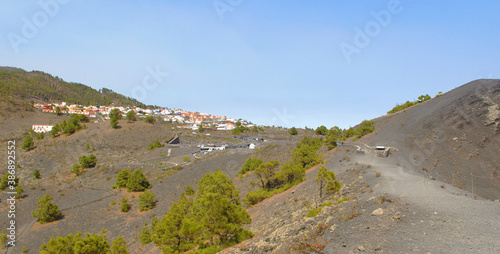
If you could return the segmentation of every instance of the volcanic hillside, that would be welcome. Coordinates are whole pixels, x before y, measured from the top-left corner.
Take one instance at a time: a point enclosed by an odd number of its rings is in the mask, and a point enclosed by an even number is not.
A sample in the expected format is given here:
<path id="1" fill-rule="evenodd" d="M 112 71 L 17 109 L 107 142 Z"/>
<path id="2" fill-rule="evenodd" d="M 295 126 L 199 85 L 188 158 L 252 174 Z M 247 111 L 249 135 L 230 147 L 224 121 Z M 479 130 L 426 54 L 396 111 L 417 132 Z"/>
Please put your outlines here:
<path id="1" fill-rule="evenodd" d="M 244 228 L 251 230 L 256 236 L 221 252 L 226 253 L 348 253 L 356 252 L 417 253 L 499 253 L 500 203 L 491 201 L 500 199 L 500 159 L 498 155 L 500 146 L 500 80 L 478 80 L 459 87 L 441 96 L 416 105 L 403 111 L 375 119 L 375 131 L 354 142 L 347 140 L 328 152 L 325 145 L 318 152 L 325 161 L 307 170 L 305 180 L 289 189 L 246 208 L 253 221 Z M 110 240 L 123 235 L 131 253 L 161 253 L 154 243 L 141 245 L 138 235 L 144 223 L 151 223 L 154 216 L 160 218 L 167 212 L 187 185 L 195 187 L 198 180 L 207 173 L 220 169 L 232 179 L 242 198 L 258 187 L 254 183 L 258 181 L 254 171 L 241 176 L 235 176 L 248 157 L 258 158 L 265 161 L 276 160 L 282 164 L 290 158 L 297 142 L 304 136 L 315 135 L 312 130 L 300 130 L 298 136 L 290 136 L 287 129 L 265 128 L 264 132 L 245 134 L 263 138 L 265 142 L 257 142 L 257 150 L 239 148 L 204 154 L 197 145 L 204 144 L 223 144 L 236 145 L 246 142 L 227 131 L 200 133 L 181 129 L 174 124 L 163 122 L 151 124 L 141 121 L 131 122 L 120 120 L 118 129 L 112 129 L 108 121 L 87 123 L 85 128 L 73 134 L 35 140 L 35 149 L 26 152 L 19 148 L 32 123 L 47 124 L 59 123 L 70 118 L 21 109 L 25 116 L 17 115 L 2 120 L 0 136 L 4 143 L 14 138 L 18 143 L 17 162 L 17 174 L 24 189 L 24 198 L 17 201 L 18 245 L 9 249 L 9 253 L 20 253 L 23 246 L 31 253 L 38 253 L 40 246 L 54 236 L 63 236 L 77 232 L 104 233 Z M 138 207 L 140 193 L 129 193 L 124 190 L 113 189 L 119 171 L 124 168 L 141 169 L 153 185 L 152 191 L 156 194 L 156 207 L 149 211 L 139 212 Z M 40 224 L 31 216 L 43 194 L 51 195 L 62 211 L 63 217 L 54 223 Z M 342 186 L 338 192 L 325 197 L 323 203 L 318 197 L 318 186 L 316 178 L 322 166 L 335 173 Z M 97 165 L 78 177 L 70 171 L 81 155 L 91 154 L 97 157 Z M 176 134 L 181 135 L 181 144 L 148 149 L 149 145 L 157 140 L 163 144 Z M 120 212 L 119 202 L 124 197 L 128 198 L 133 209 L 127 213 Z M 0 212 L 7 215 L 8 203 L 0 200 Z M 32 179 L 35 168 L 41 172 L 41 180 Z M 0 226 L 7 227 L 7 220 L 0 220 Z M 385 150 L 375 150 L 374 146 L 385 146 Z M 6 145 L 0 151 L 6 153 Z"/>
<path id="2" fill-rule="evenodd" d="M 376 128 L 373 133 L 354 142 L 339 142 L 337 148 L 322 154 L 325 159 L 324 164 L 316 166 L 307 171 L 307 177 L 305 181 L 248 209 L 252 219 L 249 229 L 256 233 L 255 237 L 225 250 L 223 254 L 244 253 L 355 253 L 359 252 L 380 253 L 498 253 L 500 249 L 497 233 L 500 229 L 500 217 L 499 136 L 499 124 L 500 80 L 479 80 L 464 85 L 440 96 L 397 113 L 374 119 Z M 342 186 L 338 193 L 329 197 L 318 214 L 310 216 L 311 210 L 317 207 L 318 186 L 315 180 L 322 165 L 335 173 Z M 378 150 L 374 146 L 384 146 Z"/>
<path id="3" fill-rule="evenodd" d="M 487 80 L 483 79 L 471 82 L 450 91 L 440 96 L 402 111 L 375 119 L 375 123 L 377 131 L 361 141 L 373 146 L 378 145 L 394 147 L 400 151 L 393 152 L 396 162 L 405 167 L 424 174 L 428 177 L 451 184 L 467 191 L 473 191 L 475 195 L 494 200 L 500 198 L 500 105 L 500 80 Z"/>

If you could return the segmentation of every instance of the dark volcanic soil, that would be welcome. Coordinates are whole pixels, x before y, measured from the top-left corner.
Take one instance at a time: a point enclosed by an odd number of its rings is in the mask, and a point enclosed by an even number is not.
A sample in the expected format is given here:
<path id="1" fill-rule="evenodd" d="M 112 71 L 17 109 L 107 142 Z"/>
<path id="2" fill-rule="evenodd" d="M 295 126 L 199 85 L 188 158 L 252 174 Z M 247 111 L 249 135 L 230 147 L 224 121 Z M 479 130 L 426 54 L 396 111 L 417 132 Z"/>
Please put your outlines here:
<path id="1" fill-rule="evenodd" d="M 325 163 L 310 169 L 304 182 L 253 207 L 247 208 L 253 222 L 245 227 L 255 232 L 255 236 L 221 253 L 349 253 L 353 252 L 388 253 L 499 253 L 500 203 L 492 200 L 500 200 L 500 80 L 479 80 L 457 88 L 439 97 L 400 112 L 375 119 L 376 131 L 354 143 L 348 143 L 324 153 Z M 100 233 L 103 226 L 110 242 L 121 234 L 126 239 L 130 253 L 161 253 L 151 244 L 142 247 L 137 236 L 145 222 L 150 223 L 153 216 L 161 217 L 178 198 L 186 185 L 196 187 L 196 183 L 204 174 L 220 169 L 233 179 L 242 197 L 253 188 L 249 182 L 256 179 L 252 173 L 240 178 L 235 175 L 249 155 L 266 160 L 276 159 L 282 162 L 288 159 L 295 144 L 302 136 L 290 138 L 286 130 L 266 129 L 266 133 L 250 134 L 269 140 L 256 144 L 261 150 L 238 149 L 206 154 L 199 153 L 198 144 L 235 144 L 244 142 L 231 136 L 230 132 L 215 132 L 199 134 L 190 130 L 181 130 L 170 124 L 120 121 L 120 129 L 112 130 L 108 122 L 87 124 L 87 128 L 73 135 L 35 141 L 36 149 L 24 153 L 20 148 L 27 129 L 34 123 L 60 123 L 66 116 L 58 117 L 37 112 L 27 112 L 23 119 L 2 119 L 0 134 L 4 143 L 12 137 L 18 141 L 17 160 L 21 167 L 18 171 L 26 196 L 17 202 L 18 233 L 24 233 L 11 253 L 20 253 L 24 244 L 30 253 L 38 253 L 39 247 L 53 236 L 81 232 Z M 125 167 L 142 170 L 154 186 L 152 190 L 158 199 L 157 207 L 147 212 L 138 212 L 138 194 L 112 189 L 117 172 Z M 329 203 L 316 217 L 306 217 L 308 211 L 318 203 L 318 188 L 314 180 L 321 165 L 335 172 L 342 185 L 342 190 L 324 201 Z M 36 202 L 45 194 L 50 194 L 65 216 L 62 220 L 44 225 L 34 223 L 31 213 L 36 207 Z M 97 166 L 80 177 L 70 173 L 71 165 L 91 152 L 98 158 Z M 165 141 L 177 133 L 181 136 L 181 144 L 148 151 L 147 146 L 156 140 Z M 119 212 L 119 203 L 123 196 L 129 197 L 132 208 L 128 214 Z M 374 151 L 374 145 L 392 147 L 387 158 L 385 151 Z M 33 169 L 41 170 L 42 180 L 32 180 Z M 0 213 L 7 214 L 7 205 L 3 197 L 0 202 Z M 376 209 L 383 209 L 380 215 L 371 215 Z M 1 219 L 0 226 L 5 227 L 8 221 Z M 1 146 L 0 152 L 5 153 L 6 146 Z M 84 148 L 87 142 L 91 147 L 89 151 Z"/>
<path id="2" fill-rule="evenodd" d="M 16 172 L 25 191 L 25 198 L 18 200 L 16 216 L 19 234 L 23 234 L 18 240 L 18 247 L 9 249 L 15 253 L 20 253 L 23 245 L 32 253 L 37 253 L 40 246 L 54 236 L 65 235 L 78 232 L 100 233 L 103 227 L 107 230 L 106 235 L 110 242 L 121 234 L 125 238 L 131 253 L 158 252 L 153 244 L 142 246 L 139 242 L 137 235 L 145 223 L 150 223 L 153 216 L 160 217 L 169 210 L 172 203 L 178 200 L 180 194 L 188 184 L 196 189 L 197 181 L 207 173 L 220 169 L 230 177 L 234 177 L 245 161 L 256 150 L 244 149 L 235 149 L 204 154 L 197 146 L 201 144 L 235 144 L 245 142 L 233 137 L 230 131 L 202 133 L 179 129 L 173 124 L 162 123 L 148 124 L 141 121 L 130 123 L 122 119 L 119 124 L 120 128 L 116 130 L 111 129 L 109 122 L 87 123 L 87 128 L 70 136 L 50 137 L 35 142 L 36 149 L 28 152 L 22 151 L 21 146 L 23 140 L 32 124 L 53 124 L 61 122 L 69 117 L 37 112 L 30 112 L 31 118 L 7 119 L 2 122 L 2 136 L 5 143 L 12 138 L 17 141 L 17 161 L 21 167 Z M 151 191 L 157 194 L 157 205 L 152 211 L 138 212 L 138 196 L 142 193 L 128 193 L 122 190 L 113 190 L 117 172 L 127 167 L 133 169 L 142 169 L 154 187 Z M 269 147 L 259 151 L 256 156 L 264 159 L 269 157 L 287 159 L 291 148 L 300 137 L 289 138 L 286 130 L 269 130 L 263 133 L 252 133 L 247 135 L 262 137 L 269 141 L 256 143 L 257 148 Z M 51 195 L 63 214 L 63 218 L 57 222 L 41 225 L 35 222 L 30 212 L 36 209 L 37 201 L 45 194 Z M 93 154 L 98 158 L 97 167 L 87 170 L 83 176 L 77 177 L 70 172 L 72 165 L 78 162 L 78 156 Z M 146 148 L 156 140 L 163 142 L 170 139 L 175 133 L 180 134 L 181 144 L 165 146 L 151 151 Z M 132 208 L 129 213 L 120 213 L 120 202 L 123 196 L 128 197 Z M 7 214 L 6 197 L 0 200 L 0 213 Z M 33 169 L 40 169 L 42 179 L 33 181 Z M 246 194 L 249 185 L 240 185 Z M 6 227 L 7 220 L 2 219 L 0 226 Z M 85 149 L 86 142 L 90 145 L 90 150 Z M 5 153 L 6 146 L 2 146 L 0 150 Z M 281 141 L 273 141 L 274 137 Z M 185 157 L 190 158 L 187 163 Z M 4 169 L 6 164 L 2 161 Z M 1 174 L 6 174 L 2 169 Z"/>
<path id="3" fill-rule="evenodd" d="M 492 200 L 500 199 L 500 80 L 479 80 L 464 85 L 431 100 L 394 114 L 381 117 L 375 120 L 376 132 L 365 138 L 364 142 L 372 146 L 383 145 L 397 148 L 399 152 L 395 154 L 400 165 L 413 170 L 471 192 L 481 197 Z"/>

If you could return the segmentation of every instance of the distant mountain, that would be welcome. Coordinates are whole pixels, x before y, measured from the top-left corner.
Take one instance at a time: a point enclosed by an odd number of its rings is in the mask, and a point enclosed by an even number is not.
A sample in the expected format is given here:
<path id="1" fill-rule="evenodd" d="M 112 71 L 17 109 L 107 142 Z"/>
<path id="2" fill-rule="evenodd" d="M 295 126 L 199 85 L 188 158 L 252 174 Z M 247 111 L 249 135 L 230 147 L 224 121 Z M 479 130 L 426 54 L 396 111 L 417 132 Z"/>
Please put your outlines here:
<path id="1" fill-rule="evenodd" d="M 133 106 L 146 107 L 146 105 L 134 99 L 117 93 L 109 89 L 103 88 L 98 91 L 88 86 L 79 83 L 67 82 L 58 77 L 39 71 L 34 71 L 28 72 L 22 69 L 13 67 L 0 67 L 0 97 L 3 101 L 10 100 L 17 100 L 28 101 L 32 100 L 42 102 L 64 101 L 72 104 L 91 105 L 108 105 L 113 104 L 123 106 Z"/>

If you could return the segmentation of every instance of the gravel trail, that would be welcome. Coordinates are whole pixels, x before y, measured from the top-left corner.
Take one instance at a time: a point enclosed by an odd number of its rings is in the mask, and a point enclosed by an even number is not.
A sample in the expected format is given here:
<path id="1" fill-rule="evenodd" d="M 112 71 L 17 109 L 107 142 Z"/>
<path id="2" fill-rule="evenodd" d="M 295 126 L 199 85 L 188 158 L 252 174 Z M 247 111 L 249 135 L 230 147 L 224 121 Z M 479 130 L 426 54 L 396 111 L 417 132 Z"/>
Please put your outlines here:
<path id="1" fill-rule="evenodd" d="M 407 227 L 405 232 L 400 232 L 400 239 L 415 239 L 417 243 L 413 251 L 418 252 L 424 250 L 434 253 L 500 253 L 500 203 L 481 199 L 474 199 L 470 193 L 441 182 L 418 175 L 399 166 L 374 162 L 372 170 L 381 171 L 381 186 L 376 192 L 391 194 L 404 200 L 423 216 L 420 224 Z M 393 251 L 399 251 L 396 247 Z"/>

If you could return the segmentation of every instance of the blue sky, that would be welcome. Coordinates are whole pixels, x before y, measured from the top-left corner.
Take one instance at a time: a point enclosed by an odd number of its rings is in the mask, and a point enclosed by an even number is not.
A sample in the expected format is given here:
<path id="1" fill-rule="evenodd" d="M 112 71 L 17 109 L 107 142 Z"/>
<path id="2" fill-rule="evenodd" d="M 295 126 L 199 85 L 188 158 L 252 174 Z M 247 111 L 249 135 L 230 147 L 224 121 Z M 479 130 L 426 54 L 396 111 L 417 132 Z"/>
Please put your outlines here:
<path id="1" fill-rule="evenodd" d="M 20 67 L 29 71 L 40 70 L 62 78 L 67 81 L 83 83 L 97 89 L 104 87 L 141 100 L 145 103 L 247 119 L 258 124 L 301 127 L 336 126 L 346 128 L 362 121 L 383 115 L 397 103 L 415 99 L 421 94 L 435 95 L 439 91 L 447 91 L 478 78 L 500 78 L 500 30 L 499 1 L 416 1 L 405 0 L 365 1 L 298 1 L 194 0 L 172 1 L 148 0 L 140 1 L 122 0 L 104 1 L 58 0 L 24 1 L 10 0 L 2 2 L 3 7 L 0 11 L 0 65 Z M 156 71 L 156 80 L 152 75 Z"/>

